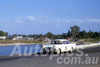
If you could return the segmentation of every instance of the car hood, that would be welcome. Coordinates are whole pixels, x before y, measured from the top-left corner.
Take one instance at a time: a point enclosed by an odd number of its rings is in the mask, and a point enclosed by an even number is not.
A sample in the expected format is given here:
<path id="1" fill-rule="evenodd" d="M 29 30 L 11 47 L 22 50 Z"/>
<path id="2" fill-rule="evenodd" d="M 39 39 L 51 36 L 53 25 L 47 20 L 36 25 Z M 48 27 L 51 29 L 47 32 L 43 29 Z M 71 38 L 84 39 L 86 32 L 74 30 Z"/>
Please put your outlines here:
<path id="1" fill-rule="evenodd" d="M 46 45 L 43 45 L 44 49 L 46 47 L 54 47 L 56 45 L 50 44 Z"/>

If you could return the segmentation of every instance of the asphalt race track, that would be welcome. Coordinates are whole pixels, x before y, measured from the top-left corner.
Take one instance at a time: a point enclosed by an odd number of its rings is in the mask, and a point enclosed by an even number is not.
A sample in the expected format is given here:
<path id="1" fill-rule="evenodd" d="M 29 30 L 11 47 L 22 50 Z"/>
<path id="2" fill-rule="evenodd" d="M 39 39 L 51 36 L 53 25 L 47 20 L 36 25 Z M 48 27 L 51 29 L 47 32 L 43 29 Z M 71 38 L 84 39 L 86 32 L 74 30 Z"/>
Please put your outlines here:
<path id="1" fill-rule="evenodd" d="M 70 61 L 68 64 L 68 59 L 69 61 L 68 57 L 71 59 L 73 57 L 76 57 L 76 55 L 70 56 L 72 57 L 67 56 L 66 54 L 70 54 L 69 55 L 71 54 L 73 53 L 67 53 L 61 54 L 58 56 L 53 56 L 53 54 L 45 56 L 40 56 L 42 55 L 37 56 L 33 55 L 34 56 L 24 57 L 25 56 L 17 57 L 10 57 L 0 58 L 0 67 L 100 67 L 100 46 L 96 47 L 94 47 L 86 49 L 83 50 L 85 55 L 86 56 L 82 56 L 80 57 L 82 62 L 80 64 L 76 62 L 75 64 L 72 60 L 73 63 L 71 65 Z M 91 58 L 93 59 L 93 57 L 98 58 L 98 60 L 96 64 L 93 64 L 91 59 L 90 62 L 91 63 L 89 64 L 86 63 L 89 62 L 89 61 L 87 61 L 86 62 L 86 57 L 90 57 L 88 58 L 87 59 Z M 58 59 L 60 63 L 58 65 L 57 59 Z M 75 54 L 77 53 L 78 54 L 77 52 L 72 52 Z M 66 60 L 63 59 L 66 58 Z"/>

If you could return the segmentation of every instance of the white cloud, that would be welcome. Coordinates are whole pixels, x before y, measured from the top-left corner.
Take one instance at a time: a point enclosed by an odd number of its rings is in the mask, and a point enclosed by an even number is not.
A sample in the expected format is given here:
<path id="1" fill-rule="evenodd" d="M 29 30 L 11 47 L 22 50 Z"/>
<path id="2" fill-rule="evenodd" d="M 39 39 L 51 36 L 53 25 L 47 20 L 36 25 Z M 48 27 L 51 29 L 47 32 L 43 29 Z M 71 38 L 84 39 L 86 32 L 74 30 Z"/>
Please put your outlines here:
<path id="1" fill-rule="evenodd" d="M 38 16 L 38 18 L 44 19 L 48 19 L 50 17 L 46 16 Z"/>
<path id="2" fill-rule="evenodd" d="M 33 22 L 35 20 L 37 20 L 37 18 L 33 16 L 28 16 L 26 17 L 17 17 L 19 18 L 15 19 L 15 22 L 20 23 Z"/>
<path id="3" fill-rule="evenodd" d="M 95 22 L 100 22 L 100 19 L 87 19 L 89 18 L 85 19 L 74 19 L 60 18 L 51 18 L 47 16 L 37 16 L 39 17 L 31 16 L 27 16 L 25 17 L 20 17 L 15 20 L 15 22 L 20 23 L 31 23 L 35 24 L 33 23 L 38 24 L 51 24 L 56 26 L 65 25 L 63 24 L 76 25 L 81 25 L 88 24 L 86 25 L 93 24 L 93 22 L 96 26 Z M 92 22 L 92 23 L 91 24 L 91 22 Z"/>
<path id="4" fill-rule="evenodd" d="M 86 21 L 93 22 L 99 22 L 100 24 L 100 19 L 89 19 Z"/>
<path id="5" fill-rule="evenodd" d="M 70 22 L 72 21 L 68 19 L 64 19 L 60 18 L 62 19 L 56 19 L 57 22 Z"/>
<path id="6" fill-rule="evenodd" d="M 29 16 L 25 18 L 26 20 L 30 21 L 39 20 L 39 18 L 33 16 Z"/>
<path id="7" fill-rule="evenodd" d="M 32 21 L 36 18 L 32 16 L 28 16 L 27 19 L 28 20 Z"/>
<path id="8" fill-rule="evenodd" d="M 20 23 L 33 22 L 41 22 L 39 23 L 43 22 L 41 23 L 45 22 L 49 22 L 47 21 L 51 19 L 48 19 L 48 16 L 40 16 L 36 17 L 32 16 L 21 17 L 22 16 L 18 17 L 19 18 L 15 19 L 15 22 Z"/>

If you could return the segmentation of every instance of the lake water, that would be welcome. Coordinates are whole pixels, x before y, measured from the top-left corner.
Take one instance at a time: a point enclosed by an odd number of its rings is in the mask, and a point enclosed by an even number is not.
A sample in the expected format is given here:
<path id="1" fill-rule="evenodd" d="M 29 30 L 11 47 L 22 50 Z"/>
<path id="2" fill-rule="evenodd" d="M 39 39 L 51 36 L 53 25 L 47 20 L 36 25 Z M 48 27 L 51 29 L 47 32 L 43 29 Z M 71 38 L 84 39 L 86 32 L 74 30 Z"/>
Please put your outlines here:
<path id="1" fill-rule="evenodd" d="M 0 56 L 2 56 L 2 55 L 11 55 L 12 51 L 14 51 L 14 48 L 17 52 L 19 50 L 21 51 L 21 54 L 24 54 L 24 52 L 26 51 L 26 53 L 29 53 L 30 49 L 32 48 L 32 53 L 40 53 L 41 52 L 41 45 L 0 46 Z M 85 45 L 85 44 L 77 44 L 77 45 Z M 27 49 L 25 50 L 25 49 Z M 17 54 L 18 54 L 18 53 Z"/>
<path id="2" fill-rule="evenodd" d="M 9 55 L 13 52 L 12 51 L 16 50 L 14 51 L 19 51 L 20 49 L 20 53 L 23 54 L 24 54 L 25 50 L 27 54 L 28 53 L 29 53 L 31 49 L 32 51 L 32 53 L 40 53 L 41 51 L 41 45 L 20 45 L 18 46 L 0 46 L 0 55 Z"/>

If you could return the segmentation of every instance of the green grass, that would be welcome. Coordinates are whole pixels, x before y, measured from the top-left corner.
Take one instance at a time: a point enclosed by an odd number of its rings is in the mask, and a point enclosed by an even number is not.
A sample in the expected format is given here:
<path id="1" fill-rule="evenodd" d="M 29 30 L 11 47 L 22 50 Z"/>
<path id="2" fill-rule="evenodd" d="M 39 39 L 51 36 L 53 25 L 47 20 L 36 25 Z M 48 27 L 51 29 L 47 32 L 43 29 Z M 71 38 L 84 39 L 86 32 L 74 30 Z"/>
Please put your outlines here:
<path id="1" fill-rule="evenodd" d="M 39 39 L 35 40 L 0 40 L 0 43 L 3 44 L 16 43 L 43 43 L 41 42 L 48 43 L 43 40 Z M 85 44 L 92 43 L 96 43 L 100 41 L 99 39 L 93 39 L 87 38 L 89 39 L 81 39 L 85 41 L 77 43 L 78 44 Z"/>
<path id="2" fill-rule="evenodd" d="M 97 39 L 90 38 L 86 39 L 79 39 L 84 41 L 81 41 L 77 42 L 77 44 L 87 44 L 94 43 L 98 43 L 100 40 L 100 39 Z"/>
<path id="3" fill-rule="evenodd" d="M 89 42 L 94 43 L 99 42 L 99 39 L 85 39 L 84 38 L 85 42 Z"/>
<path id="4" fill-rule="evenodd" d="M 78 44 L 85 44 L 96 43 L 100 41 L 99 39 L 95 39 L 90 38 L 86 39 L 81 39 L 85 41 L 77 43 Z"/>

